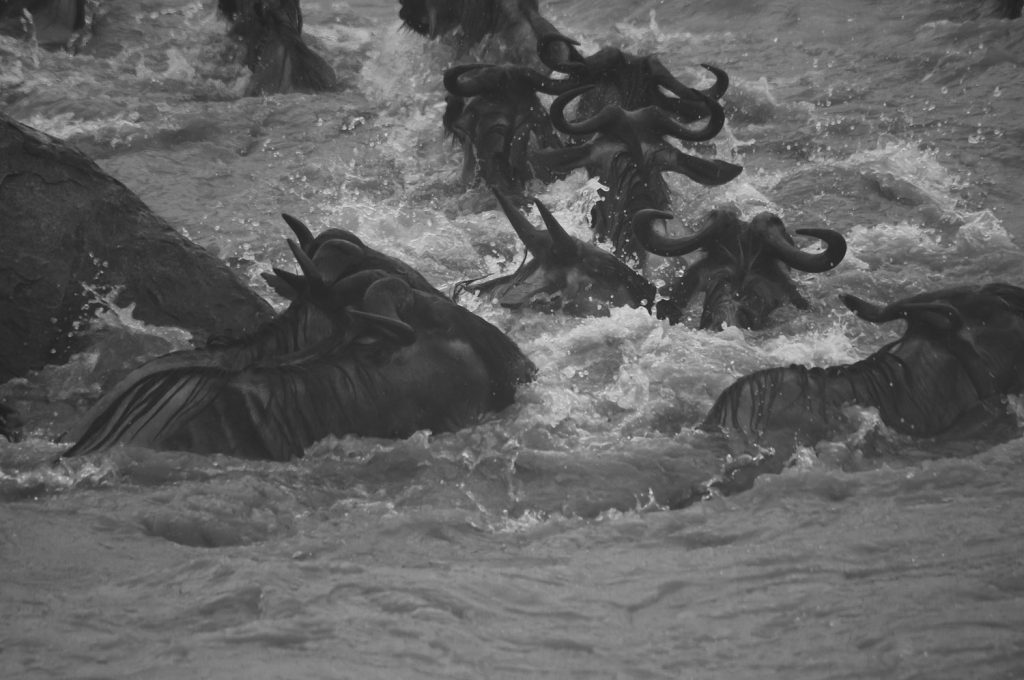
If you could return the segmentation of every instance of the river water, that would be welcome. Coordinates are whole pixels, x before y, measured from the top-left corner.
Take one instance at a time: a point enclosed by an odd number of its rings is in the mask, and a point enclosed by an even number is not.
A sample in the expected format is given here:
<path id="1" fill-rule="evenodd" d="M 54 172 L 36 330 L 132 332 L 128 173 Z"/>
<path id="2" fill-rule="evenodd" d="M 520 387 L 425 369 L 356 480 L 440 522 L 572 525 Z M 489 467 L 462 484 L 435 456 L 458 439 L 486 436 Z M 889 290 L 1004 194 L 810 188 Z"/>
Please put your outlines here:
<path id="1" fill-rule="evenodd" d="M 670 177 L 675 214 L 695 218 L 717 205 L 734 205 L 747 217 L 768 208 L 794 228 L 828 226 L 845 234 L 851 251 L 835 271 L 797 277 L 813 306 L 809 313 L 780 309 L 769 331 L 696 331 L 696 322 L 670 327 L 635 309 L 583 320 L 467 304 L 514 337 L 541 370 L 513 407 L 471 429 L 394 441 L 350 437 L 319 442 L 293 463 L 267 463 L 125 447 L 53 468 L 45 463 L 68 445 L 53 442 L 130 364 L 188 344 L 187 333 L 138 325 L 127 310 L 113 308 L 93 325 L 94 348 L 69 362 L 0 386 L 0 395 L 28 419 L 27 439 L 0 448 L 0 678 L 776 678 L 1024 678 L 1024 443 L 949 445 L 874 434 L 869 412 L 861 435 L 797 452 L 794 465 L 737 496 L 699 499 L 700 486 L 718 472 L 736 446 L 693 429 L 721 390 L 744 372 L 794 362 L 825 365 L 862 359 L 902 330 L 861 323 L 838 302 L 840 291 L 881 302 L 945 286 L 994 280 L 1023 285 L 1024 23 L 993 18 L 994 3 L 941 0 L 637 0 L 556 0 L 541 3 L 541 12 L 589 53 L 606 44 L 657 55 L 684 81 L 706 85 L 705 61 L 728 70 L 727 126 L 709 152 L 746 167 L 736 181 L 713 189 Z M 460 187 L 461 153 L 443 138 L 441 71 L 456 59 L 453 48 L 400 29 L 394 1 L 303 0 L 305 31 L 345 86 L 332 94 L 242 98 L 248 78 L 209 2 L 107 2 L 93 42 L 75 57 L 0 38 L 0 104 L 10 116 L 74 143 L 188 236 L 219 255 L 278 306 L 259 274 L 275 265 L 294 269 L 279 213 L 296 214 L 315 229 L 340 225 L 413 264 L 438 286 L 516 266 L 520 255 L 512 231 L 485 191 Z M 596 188 L 580 173 L 535 191 L 573 233 L 584 235 Z"/>

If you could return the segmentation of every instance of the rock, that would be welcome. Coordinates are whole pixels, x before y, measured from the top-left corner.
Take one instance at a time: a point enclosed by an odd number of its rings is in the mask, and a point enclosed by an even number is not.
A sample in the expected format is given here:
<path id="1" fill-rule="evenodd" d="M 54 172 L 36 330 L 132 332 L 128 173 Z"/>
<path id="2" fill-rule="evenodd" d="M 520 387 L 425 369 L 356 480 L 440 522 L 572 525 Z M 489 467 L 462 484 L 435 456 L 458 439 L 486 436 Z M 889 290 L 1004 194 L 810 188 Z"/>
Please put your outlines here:
<path id="1" fill-rule="evenodd" d="M 0 383 L 48 363 L 63 363 L 75 349 L 75 330 L 99 305 L 87 287 L 103 291 L 118 290 L 114 300 L 119 307 L 134 304 L 133 317 L 151 325 L 180 327 L 193 333 L 200 341 L 211 336 L 235 337 L 248 333 L 274 315 L 268 303 L 240 282 L 228 267 L 212 254 L 182 236 L 122 184 L 105 173 L 95 163 L 67 143 L 0 115 Z"/>

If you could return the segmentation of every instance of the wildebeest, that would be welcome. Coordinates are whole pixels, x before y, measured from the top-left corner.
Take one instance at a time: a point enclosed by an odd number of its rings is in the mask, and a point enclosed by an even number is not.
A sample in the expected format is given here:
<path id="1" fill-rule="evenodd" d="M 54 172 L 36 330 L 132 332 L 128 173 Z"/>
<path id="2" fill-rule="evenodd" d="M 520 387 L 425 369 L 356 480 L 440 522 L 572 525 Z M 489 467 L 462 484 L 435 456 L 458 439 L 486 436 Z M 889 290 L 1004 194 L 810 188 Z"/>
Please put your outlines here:
<path id="1" fill-rule="evenodd" d="M 555 178 L 542 166 L 534 166 L 530 157 L 531 150 L 562 147 L 562 142 L 552 125 L 547 111 L 538 99 L 537 92 L 547 92 L 549 79 L 528 66 L 508 64 L 502 65 L 475 64 L 452 67 L 444 73 L 444 84 L 449 93 L 443 120 L 445 130 L 461 144 L 464 156 L 462 179 L 465 184 L 472 184 L 477 178 L 506 194 L 517 195 L 531 179 L 549 181 Z"/>
<path id="2" fill-rule="evenodd" d="M 807 445 L 842 434 L 850 425 L 843 409 L 851 405 L 877 409 L 883 423 L 897 433 L 920 438 L 1001 440 L 1017 434 L 1019 427 L 1005 397 L 1024 393 L 1024 289 L 1006 283 L 951 288 L 912 296 L 886 306 L 873 304 L 851 295 L 841 295 L 843 303 L 863 319 L 877 324 L 902 319 L 908 324 L 902 337 L 884 346 L 867 358 L 848 365 L 816 368 L 797 365 L 761 370 L 739 379 L 719 396 L 701 425 L 702 429 L 734 432 L 756 443 Z"/>
<path id="3" fill-rule="evenodd" d="M 634 216 L 632 226 L 639 243 L 649 252 L 665 257 L 677 257 L 702 249 L 705 257 L 689 267 L 662 292 L 666 299 L 658 303 L 658 315 L 676 324 L 691 300 L 697 293 L 705 293 L 699 328 L 719 330 L 724 324 L 757 330 L 765 327 L 771 312 L 788 301 L 799 309 L 807 309 L 810 305 L 797 289 L 787 270 L 791 267 L 806 272 L 824 272 L 836 266 L 846 254 L 846 242 L 840 233 L 829 229 L 798 229 L 795 233 L 820 238 L 827 246 L 823 252 L 811 253 L 797 248 L 779 216 L 766 212 L 760 213 L 749 222 L 742 220 L 737 211 L 720 209 L 709 212 L 698 232 L 688 236 L 672 238 L 659 234 L 653 229 L 655 221 L 672 219 L 672 213 L 656 210 L 641 210 Z"/>
<path id="4" fill-rule="evenodd" d="M 168 355 L 138 369 L 95 407 L 82 434 L 66 457 L 104 449 L 119 443 L 200 453 L 222 453 L 247 458 L 286 460 L 301 456 L 305 447 L 328 435 L 405 437 L 417 430 L 450 431 L 474 423 L 485 413 L 498 411 L 512 403 L 516 386 L 531 380 L 536 369 L 512 341 L 496 327 L 447 299 L 408 265 L 366 247 L 342 230 L 330 230 L 316 238 L 298 220 L 288 219 L 301 242 L 288 241 L 303 274 L 276 270 L 270 279 L 275 288 L 294 300 L 280 317 L 246 340 L 207 349 Z"/>
<path id="5" fill-rule="evenodd" d="M 592 135 L 586 142 L 558 149 L 537 151 L 532 155 L 536 163 L 545 165 L 557 172 L 567 172 L 578 167 L 585 167 L 589 175 L 599 178 L 605 188 L 598 191 L 601 199 L 592 210 L 591 225 L 599 241 L 610 241 L 616 254 L 621 258 L 643 264 L 647 253 L 635 242 L 631 225 L 632 216 L 643 209 L 666 210 L 671 202 L 668 187 L 661 173 L 668 171 L 679 173 L 703 185 L 716 186 L 734 179 L 743 169 L 739 166 L 719 159 L 707 160 L 681 151 L 667 141 L 666 136 L 687 142 L 709 141 L 721 130 L 726 116 L 717 101 L 705 97 L 711 115 L 703 126 L 695 129 L 688 127 L 660 107 L 652 105 L 639 109 L 627 110 L 617 105 L 606 106 L 598 113 L 583 120 L 571 122 L 566 119 L 565 108 L 574 98 L 594 87 L 588 85 L 560 94 L 551 105 L 550 116 L 555 127 L 568 135 Z"/>
<path id="6" fill-rule="evenodd" d="M 70 52 L 78 52 L 90 39 L 96 3 L 91 3 L 86 0 L 0 0 L 0 32 L 32 39 L 44 47 L 63 47 Z"/>
<path id="7" fill-rule="evenodd" d="M 253 72 L 246 95 L 253 95 L 298 92 L 320 92 L 336 87 L 336 75 L 328 63 L 306 45 L 302 38 L 302 15 L 298 0 L 218 0 L 218 11 L 231 22 L 231 34 L 239 38 L 245 47 L 244 63 Z"/>
<path id="8" fill-rule="evenodd" d="M 557 311 L 576 316 L 608 315 L 612 306 L 650 307 L 654 301 L 655 287 L 612 254 L 568 234 L 540 200 L 534 201 L 547 229 L 537 229 L 501 192 L 495 191 L 497 199 L 517 234 L 527 248 L 529 255 L 515 272 L 489 280 L 464 282 L 456 287 L 455 297 L 464 291 L 474 292 L 497 301 L 505 307 Z"/>

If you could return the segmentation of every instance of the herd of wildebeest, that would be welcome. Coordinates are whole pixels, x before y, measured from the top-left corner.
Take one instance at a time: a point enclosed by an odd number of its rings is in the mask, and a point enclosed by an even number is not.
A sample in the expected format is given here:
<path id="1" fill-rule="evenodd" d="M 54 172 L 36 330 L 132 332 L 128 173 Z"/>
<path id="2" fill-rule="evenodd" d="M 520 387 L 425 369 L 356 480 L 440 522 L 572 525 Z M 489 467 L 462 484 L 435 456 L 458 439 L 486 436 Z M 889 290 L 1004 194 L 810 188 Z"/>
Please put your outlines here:
<path id="1" fill-rule="evenodd" d="M 291 305 L 251 333 L 159 357 L 134 370 L 92 408 L 64 456 L 84 455 L 120 444 L 288 461 L 328 434 L 401 438 L 423 429 L 441 433 L 467 427 L 513 403 L 518 387 L 534 379 L 537 368 L 506 333 L 457 303 L 461 295 L 480 295 L 508 308 L 584 316 L 606 314 L 617 306 L 644 308 L 669 324 L 686 323 L 693 302 L 701 304 L 698 327 L 714 333 L 725 325 L 764 330 L 779 306 L 809 307 L 789 269 L 820 274 L 835 267 L 847 253 L 843 235 L 826 228 L 796 230 L 825 244 L 818 252 L 799 248 L 779 217 L 766 211 L 747 220 L 731 209 L 712 209 L 689 235 L 670 235 L 671 197 L 665 173 L 677 173 L 705 186 L 722 185 L 739 176 L 742 167 L 679 149 L 713 140 L 726 122 L 721 100 L 730 83 L 724 70 L 704 64 L 714 83 L 700 90 L 683 84 L 656 56 L 631 54 L 609 46 L 589 55 L 539 14 L 537 0 L 401 0 L 398 14 L 406 27 L 431 39 L 449 35 L 469 45 L 488 35 L 500 35 L 521 58 L 509 64 L 457 64 L 440 75 L 447 93 L 443 129 L 464 151 L 463 182 L 488 185 L 528 253 L 513 274 L 461 282 L 446 295 L 407 263 L 371 247 L 350 231 L 331 227 L 316 234 L 299 219 L 285 215 L 298 272 L 277 268 L 263 277 Z M 699 427 L 729 432 L 754 444 L 766 441 L 811 445 L 846 431 L 849 405 L 876 409 L 883 424 L 898 435 L 923 438 L 1004 439 L 1020 433 L 1007 397 L 1024 392 L 1024 289 L 1004 282 L 938 290 L 879 305 L 845 293 L 840 299 L 857 317 L 875 323 L 905 321 L 904 335 L 855 364 L 818 368 L 794 365 L 758 371 L 739 379 L 719 396 Z M 246 48 L 246 64 L 253 72 L 249 94 L 331 91 L 337 81 L 331 67 L 303 42 L 299 0 L 219 0 L 217 7 Z M 587 242 L 566 232 L 542 201 L 529 198 L 530 187 L 564 177 L 581 167 L 603 187 L 590 215 L 593 238 Z M 7 24 L 16 8 L 21 30 L 52 33 L 57 44 L 78 45 L 90 20 L 88 1 L 15 0 L 0 3 Z M 675 263 L 679 273 L 659 287 L 648 280 L 653 261 Z M 9 438 L 16 437 L 16 414 L 0 404 L 0 424 Z M 1004 3 L 1005 17 L 1019 16 L 1021 2 Z M 526 210 L 534 204 L 544 227 L 534 226 Z M 698 251 L 702 256 L 691 262 L 675 259 Z"/>

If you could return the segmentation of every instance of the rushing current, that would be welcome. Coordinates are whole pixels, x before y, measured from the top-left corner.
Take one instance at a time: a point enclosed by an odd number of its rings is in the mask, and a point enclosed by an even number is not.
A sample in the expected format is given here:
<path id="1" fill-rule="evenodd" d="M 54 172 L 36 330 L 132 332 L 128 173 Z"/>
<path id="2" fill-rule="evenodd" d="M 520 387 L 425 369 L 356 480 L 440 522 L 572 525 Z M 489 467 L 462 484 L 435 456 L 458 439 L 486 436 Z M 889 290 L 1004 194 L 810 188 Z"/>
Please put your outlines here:
<path id="1" fill-rule="evenodd" d="M 708 86 L 707 61 L 728 71 L 727 125 L 705 154 L 744 165 L 740 177 L 715 189 L 670 176 L 674 214 L 693 221 L 715 206 L 734 206 L 746 217 L 771 209 L 792 229 L 827 226 L 846 235 L 850 254 L 833 272 L 796 276 L 812 310 L 779 309 L 767 331 L 697 331 L 695 318 L 674 327 L 630 308 L 591 320 L 508 310 L 474 299 L 467 306 L 508 332 L 540 369 L 536 383 L 520 388 L 515 406 L 471 428 L 448 434 L 417 433 L 404 441 L 328 437 L 288 464 L 125 447 L 49 466 L 67 446 L 59 437 L 129 365 L 190 344 L 186 332 L 145 326 L 111 303 L 91 326 L 94 350 L 0 386 L 0 398 L 19 409 L 27 423 L 25 440 L 0 447 L 0 678 L 723 678 L 1024 678 L 1024 440 L 993 446 L 920 442 L 882 432 L 865 412 L 862 436 L 821 443 L 741 495 L 693 497 L 739 451 L 733 442 L 695 429 L 718 393 L 743 373 L 784 364 L 828 365 L 856 361 L 900 335 L 902 325 L 859 322 L 838 300 L 841 292 L 884 303 L 935 288 L 992 281 L 1024 285 L 1024 22 L 995 18 L 995 2 L 960 0 L 544 0 L 540 12 L 589 54 L 606 45 L 656 55 L 685 83 Z M 79 55 L 41 50 L 13 38 L 0 37 L 0 104 L 8 115 L 76 145 L 187 236 L 216 253 L 278 308 L 284 306 L 259 276 L 274 266 L 295 270 L 280 212 L 296 215 L 316 230 L 338 225 L 414 265 L 438 286 L 517 266 L 523 250 L 486 190 L 460 185 L 461 153 L 442 133 L 442 70 L 460 60 L 494 60 L 493 45 L 465 54 L 401 28 L 393 0 L 303 0 L 304 34 L 340 77 L 337 93 L 243 97 L 249 75 L 210 0 L 103 1 L 93 40 Z M 585 238 L 597 187 L 582 172 L 535 190 L 567 228 Z"/>

